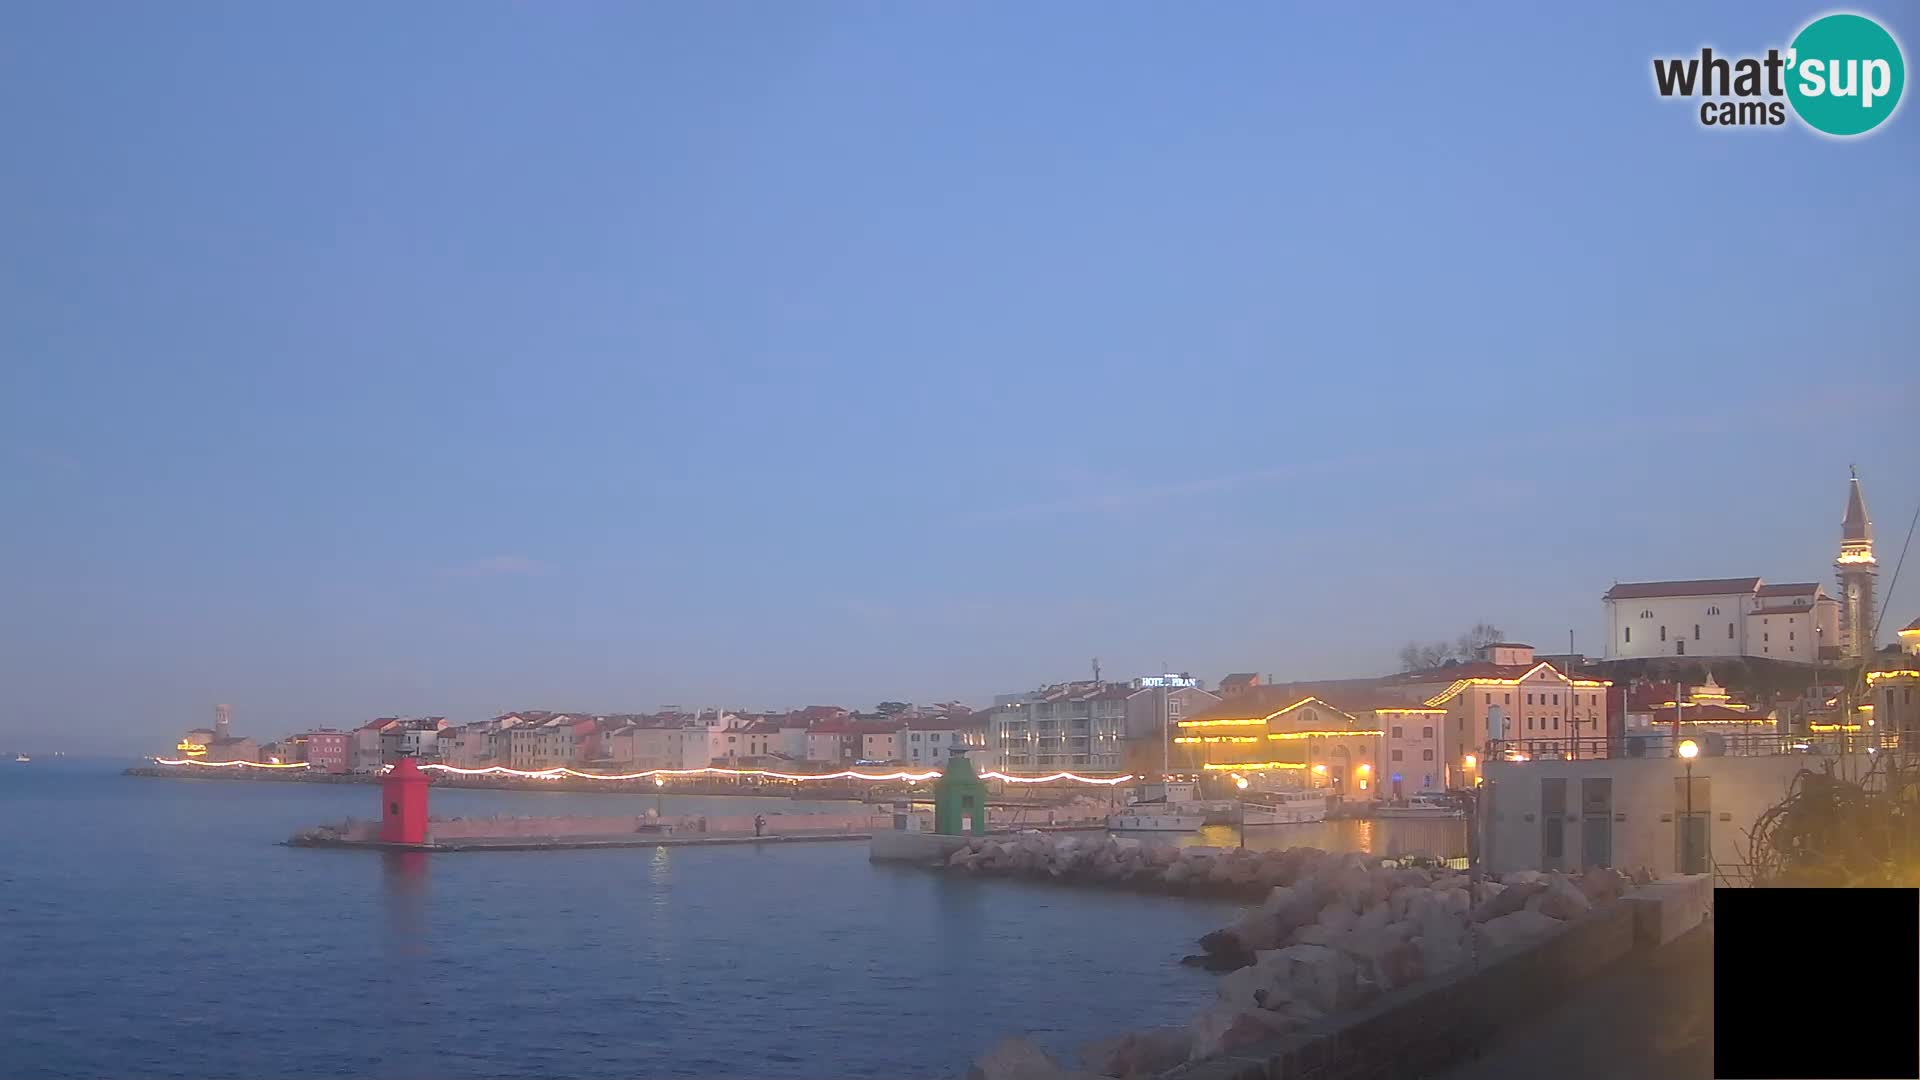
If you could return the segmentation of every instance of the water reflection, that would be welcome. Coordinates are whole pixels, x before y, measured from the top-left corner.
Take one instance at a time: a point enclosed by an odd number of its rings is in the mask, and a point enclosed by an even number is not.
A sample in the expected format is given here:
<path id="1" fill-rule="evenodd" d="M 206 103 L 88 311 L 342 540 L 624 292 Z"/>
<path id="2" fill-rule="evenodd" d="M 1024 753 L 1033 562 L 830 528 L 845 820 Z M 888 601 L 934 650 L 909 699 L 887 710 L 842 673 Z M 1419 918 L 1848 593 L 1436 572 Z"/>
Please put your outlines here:
<path id="1" fill-rule="evenodd" d="M 381 853 L 386 922 L 390 953 L 419 957 L 426 954 L 427 910 L 429 878 L 428 861 L 431 856 L 420 851 L 389 851 Z"/>
<path id="2" fill-rule="evenodd" d="M 1432 820 L 1406 819 L 1341 819 L 1313 823 L 1247 827 L 1243 830 L 1233 825 L 1206 826 L 1197 833 L 1130 834 L 1149 841 L 1174 842 L 1181 846 L 1207 845 L 1229 848 L 1241 846 L 1259 851 L 1307 846 L 1335 852 L 1356 851 L 1390 857 L 1421 853 L 1451 859 L 1467 857 L 1467 822 L 1461 818 Z"/>

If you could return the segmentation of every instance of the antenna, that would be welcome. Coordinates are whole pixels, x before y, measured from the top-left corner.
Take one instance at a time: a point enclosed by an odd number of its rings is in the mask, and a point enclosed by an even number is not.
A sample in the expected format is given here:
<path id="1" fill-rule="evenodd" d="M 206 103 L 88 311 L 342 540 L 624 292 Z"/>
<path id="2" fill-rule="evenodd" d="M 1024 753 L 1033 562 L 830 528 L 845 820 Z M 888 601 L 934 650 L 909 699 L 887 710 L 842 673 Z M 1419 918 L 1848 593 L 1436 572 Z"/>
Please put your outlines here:
<path id="1" fill-rule="evenodd" d="M 1092 666 L 1093 681 L 1097 683 L 1101 681 L 1101 668 L 1098 656 L 1092 658 L 1091 662 Z"/>

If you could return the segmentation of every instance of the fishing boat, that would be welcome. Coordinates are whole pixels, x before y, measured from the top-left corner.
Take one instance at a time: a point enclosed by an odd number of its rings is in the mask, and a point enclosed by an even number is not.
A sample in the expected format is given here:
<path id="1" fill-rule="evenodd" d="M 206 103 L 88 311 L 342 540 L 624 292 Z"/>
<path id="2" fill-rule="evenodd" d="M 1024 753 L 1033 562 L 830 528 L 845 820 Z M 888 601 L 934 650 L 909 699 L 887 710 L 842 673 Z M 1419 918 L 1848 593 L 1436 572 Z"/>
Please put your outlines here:
<path id="1" fill-rule="evenodd" d="M 1258 800 L 1243 800 L 1239 805 L 1240 824 L 1244 826 L 1298 824 L 1325 821 L 1329 809 L 1326 795 L 1309 791 L 1275 792 Z"/>
<path id="2" fill-rule="evenodd" d="M 1440 792 L 1421 792 L 1412 796 L 1405 805 L 1381 805 L 1375 809 L 1374 816 L 1378 818 L 1416 818 L 1437 819 L 1463 817 L 1464 813 L 1447 794 Z"/>

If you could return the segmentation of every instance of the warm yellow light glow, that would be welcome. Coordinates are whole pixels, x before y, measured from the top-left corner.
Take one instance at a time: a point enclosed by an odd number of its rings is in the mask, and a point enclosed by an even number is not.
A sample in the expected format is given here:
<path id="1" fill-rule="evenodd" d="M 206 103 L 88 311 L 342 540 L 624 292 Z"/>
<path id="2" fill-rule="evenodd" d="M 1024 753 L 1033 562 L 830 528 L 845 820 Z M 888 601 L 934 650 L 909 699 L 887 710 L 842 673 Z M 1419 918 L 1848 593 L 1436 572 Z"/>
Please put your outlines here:
<path id="1" fill-rule="evenodd" d="M 1178 721 L 1176 726 L 1183 728 L 1198 728 L 1232 726 L 1263 726 L 1267 723 L 1265 718 L 1235 718 L 1231 719 L 1195 720 Z"/>
<path id="2" fill-rule="evenodd" d="M 1440 705 L 1466 689 L 1477 686 L 1515 687 L 1545 668 L 1563 683 L 1577 688 L 1598 688 L 1609 687 L 1613 684 L 1606 680 L 1572 679 L 1543 661 L 1539 663 L 1522 675 L 1513 679 L 1502 679 L 1482 677 L 1469 678 L 1457 680 L 1439 694 L 1426 700 L 1425 704 L 1432 706 Z"/>
<path id="3" fill-rule="evenodd" d="M 1187 737 L 1177 737 L 1172 741 L 1177 744 L 1222 743 L 1256 743 L 1261 740 L 1258 736 L 1191 736 Z"/>
<path id="4" fill-rule="evenodd" d="M 1312 766 L 1311 771 L 1317 775 L 1326 775 L 1328 772 L 1328 767 L 1323 763 L 1317 763 Z"/>
<path id="5" fill-rule="evenodd" d="M 664 787 L 665 781 L 663 777 L 657 776 L 653 778 L 656 787 Z"/>
<path id="6" fill-rule="evenodd" d="M 1402 707 L 1400 708 L 1379 708 L 1372 710 L 1376 713 L 1385 714 L 1443 714 L 1447 711 L 1443 708 L 1425 707 Z"/>
<path id="7" fill-rule="evenodd" d="M 261 763 L 241 760 L 229 761 L 203 761 L 192 759 L 179 759 L 153 758 L 156 764 L 171 766 L 187 765 L 218 768 L 237 767 L 264 769 L 305 769 L 310 767 L 310 763 L 303 762 L 284 764 Z"/>
<path id="8" fill-rule="evenodd" d="M 1871 550 L 1844 551 L 1836 560 L 1836 564 L 1840 565 L 1863 564 L 1875 564 L 1876 560 Z"/>
<path id="9" fill-rule="evenodd" d="M 1296 770 L 1308 768 L 1304 763 L 1292 762 L 1265 762 L 1255 763 L 1238 762 L 1234 763 L 1206 763 L 1201 767 L 1207 771 L 1222 771 L 1243 770 L 1256 773 L 1265 771 Z"/>
<path id="10" fill-rule="evenodd" d="M 206 745 L 193 742 L 189 740 L 184 740 L 176 745 L 176 750 L 190 756 L 197 756 L 205 753 L 207 749 Z"/>
<path id="11" fill-rule="evenodd" d="M 1472 754 L 1466 754 L 1463 758 L 1463 764 L 1465 768 L 1470 769 L 1477 767 L 1477 758 Z"/>
<path id="12" fill-rule="evenodd" d="M 1371 773 L 1371 765 L 1368 763 L 1361 763 L 1356 768 L 1356 772 L 1361 775 L 1365 775 Z"/>
<path id="13" fill-rule="evenodd" d="M 1235 784 L 1238 789 L 1244 790 L 1249 787 L 1249 781 L 1244 777 L 1236 776 L 1233 778 Z"/>
<path id="14" fill-rule="evenodd" d="M 1866 674 L 1867 681 L 1871 683 L 1883 679 L 1906 678 L 1920 679 L 1920 670 L 1888 670 L 1870 672 Z"/>
<path id="15" fill-rule="evenodd" d="M 1687 740 L 1680 743 L 1678 750 L 1679 756 L 1685 759 L 1691 760 L 1697 756 L 1699 752 L 1697 744 L 1691 740 Z"/>
<path id="16" fill-rule="evenodd" d="M 1354 729 L 1352 730 L 1326 730 L 1268 733 L 1267 738 L 1271 740 L 1294 740 L 1314 738 L 1349 736 L 1376 737 L 1383 735 L 1383 731 Z"/>
<path id="17" fill-rule="evenodd" d="M 1862 730 L 1862 725 L 1854 724 L 1830 724 L 1810 723 L 1809 730 L 1816 733 L 1832 733 L 1857 732 Z"/>

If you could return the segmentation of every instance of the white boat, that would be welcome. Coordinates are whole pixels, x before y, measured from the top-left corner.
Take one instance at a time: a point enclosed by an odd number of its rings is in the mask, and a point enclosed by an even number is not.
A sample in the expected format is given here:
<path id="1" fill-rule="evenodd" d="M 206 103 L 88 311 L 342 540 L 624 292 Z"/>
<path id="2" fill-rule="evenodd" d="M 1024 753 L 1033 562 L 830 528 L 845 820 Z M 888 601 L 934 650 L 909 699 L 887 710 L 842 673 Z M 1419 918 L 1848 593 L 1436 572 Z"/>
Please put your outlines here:
<path id="1" fill-rule="evenodd" d="M 14 759 L 16 763 L 27 763 L 31 760 L 29 756 L 23 753 L 17 753 L 15 759 Z"/>
<path id="2" fill-rule="evenodd" d="M 1375 808 L 1374 816 L 1378 818 L 1455 818 L 1465 816 L 1446 794 L 1437 792 L 1424 792 L 1413 795 L 1404 806 L 1382 805 Z"/>
<path id="3" fill-rule="evenodd" d="M 1276 793 L 1258 802 L 1243 801 L 1239 805 L 1239 821 L 1244 826 L 1298 824 L 1325 821 L 1329 809 L 1326 795 L 1303 791 Z"/>
<path id="4" fill-rule="evenodd" d="M 1123 812 L 1110 815 L 1107 819 L 1107 828 L 1112 831 L 1123 832 L 1198 832 L 1205 823 L 1205 814 L 1178 813 L 1165 808 L 1133 807 Z"/>

